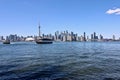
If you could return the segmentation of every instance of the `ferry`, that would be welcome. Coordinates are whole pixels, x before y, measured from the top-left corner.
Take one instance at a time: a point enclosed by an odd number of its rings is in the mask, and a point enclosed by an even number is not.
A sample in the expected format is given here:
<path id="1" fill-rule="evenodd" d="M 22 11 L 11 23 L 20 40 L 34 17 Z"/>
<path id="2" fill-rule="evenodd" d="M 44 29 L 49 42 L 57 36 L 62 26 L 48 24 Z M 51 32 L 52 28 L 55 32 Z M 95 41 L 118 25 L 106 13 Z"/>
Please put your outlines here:
<path id="1" fill-rule="evenodd" d="M 35 41 L 37 42 L 35 43 L 40 44 L 52 44 L 53 43 L 52 39 L 47 38 L 43 38 Z"/>
<path id="2" fill-rule="evenodd" d="M 10 40 L 6 40 L 2 42 L 4 43 L 2 44 L 10 44 Z"/>

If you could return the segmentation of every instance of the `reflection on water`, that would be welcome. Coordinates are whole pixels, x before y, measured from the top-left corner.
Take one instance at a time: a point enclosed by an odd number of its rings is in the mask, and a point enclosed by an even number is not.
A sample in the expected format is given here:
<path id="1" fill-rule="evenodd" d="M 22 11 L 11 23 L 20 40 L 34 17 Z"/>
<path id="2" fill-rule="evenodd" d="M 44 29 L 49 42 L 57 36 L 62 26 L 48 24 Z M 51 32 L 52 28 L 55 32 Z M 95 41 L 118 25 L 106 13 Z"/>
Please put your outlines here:
<path id="1" fill-rule="evenodd" d="M 22 42 L 20 43 L 18 42 L 8 45 L 0 44 L 0 80 L 120 80 L 120 43 L 118 42 L 71 42 L 55 42 L 52 44 L 36 44 L 33 42 L 26 42 L 28 43 Z"/>

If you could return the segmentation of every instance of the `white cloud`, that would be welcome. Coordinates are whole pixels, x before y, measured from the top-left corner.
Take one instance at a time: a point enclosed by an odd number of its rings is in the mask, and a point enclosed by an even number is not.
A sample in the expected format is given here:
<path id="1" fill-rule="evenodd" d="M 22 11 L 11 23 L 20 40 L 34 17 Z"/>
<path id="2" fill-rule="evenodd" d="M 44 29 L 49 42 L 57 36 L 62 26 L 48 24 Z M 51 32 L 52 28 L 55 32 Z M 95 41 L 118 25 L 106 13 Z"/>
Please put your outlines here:
<path id="1" fill-rule="evenodd" d="M 117 12 L 119 13 L 115 13 L 118 15 L 120 15 L 120 12 Z"/>
<path id="2" fill-rule="evenodd" d="M 115 8 L 117 9 L 110 9 L 107 11 L 105 12 L 108 14 L 113 14 L 120 15 L 120 8 Z"/>

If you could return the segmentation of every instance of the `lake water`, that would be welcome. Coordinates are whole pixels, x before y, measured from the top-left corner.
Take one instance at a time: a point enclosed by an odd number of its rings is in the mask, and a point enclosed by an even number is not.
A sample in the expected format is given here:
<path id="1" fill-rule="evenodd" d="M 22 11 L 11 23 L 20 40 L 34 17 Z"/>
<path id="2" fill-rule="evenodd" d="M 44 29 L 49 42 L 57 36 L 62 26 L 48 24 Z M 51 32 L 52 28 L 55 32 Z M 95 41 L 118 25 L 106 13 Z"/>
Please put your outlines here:
<path id="1" fill-rule="evenodd" d="M 8 45 L 7 45 L 0 43 L 0 80 L 120 80 L 120 42 L 55 42 L 52 44 L 37 44 L 33 42 L 15 42 Z"/>

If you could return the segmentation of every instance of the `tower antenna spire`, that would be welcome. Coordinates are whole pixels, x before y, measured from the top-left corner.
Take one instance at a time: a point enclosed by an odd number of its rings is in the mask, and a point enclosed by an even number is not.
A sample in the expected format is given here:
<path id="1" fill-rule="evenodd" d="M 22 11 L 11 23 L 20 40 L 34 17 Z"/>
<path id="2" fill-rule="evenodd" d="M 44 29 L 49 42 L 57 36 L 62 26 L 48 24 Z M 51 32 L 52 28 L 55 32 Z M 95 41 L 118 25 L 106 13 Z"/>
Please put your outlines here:
<path id="1" fill-rule="evenodd" d="M 38 25 L 39 31 L 39 38 L 40 36 L 40 30 L 41 26 L 40 25 L 40 21 L 39 23 L 39 27 Z"/>

